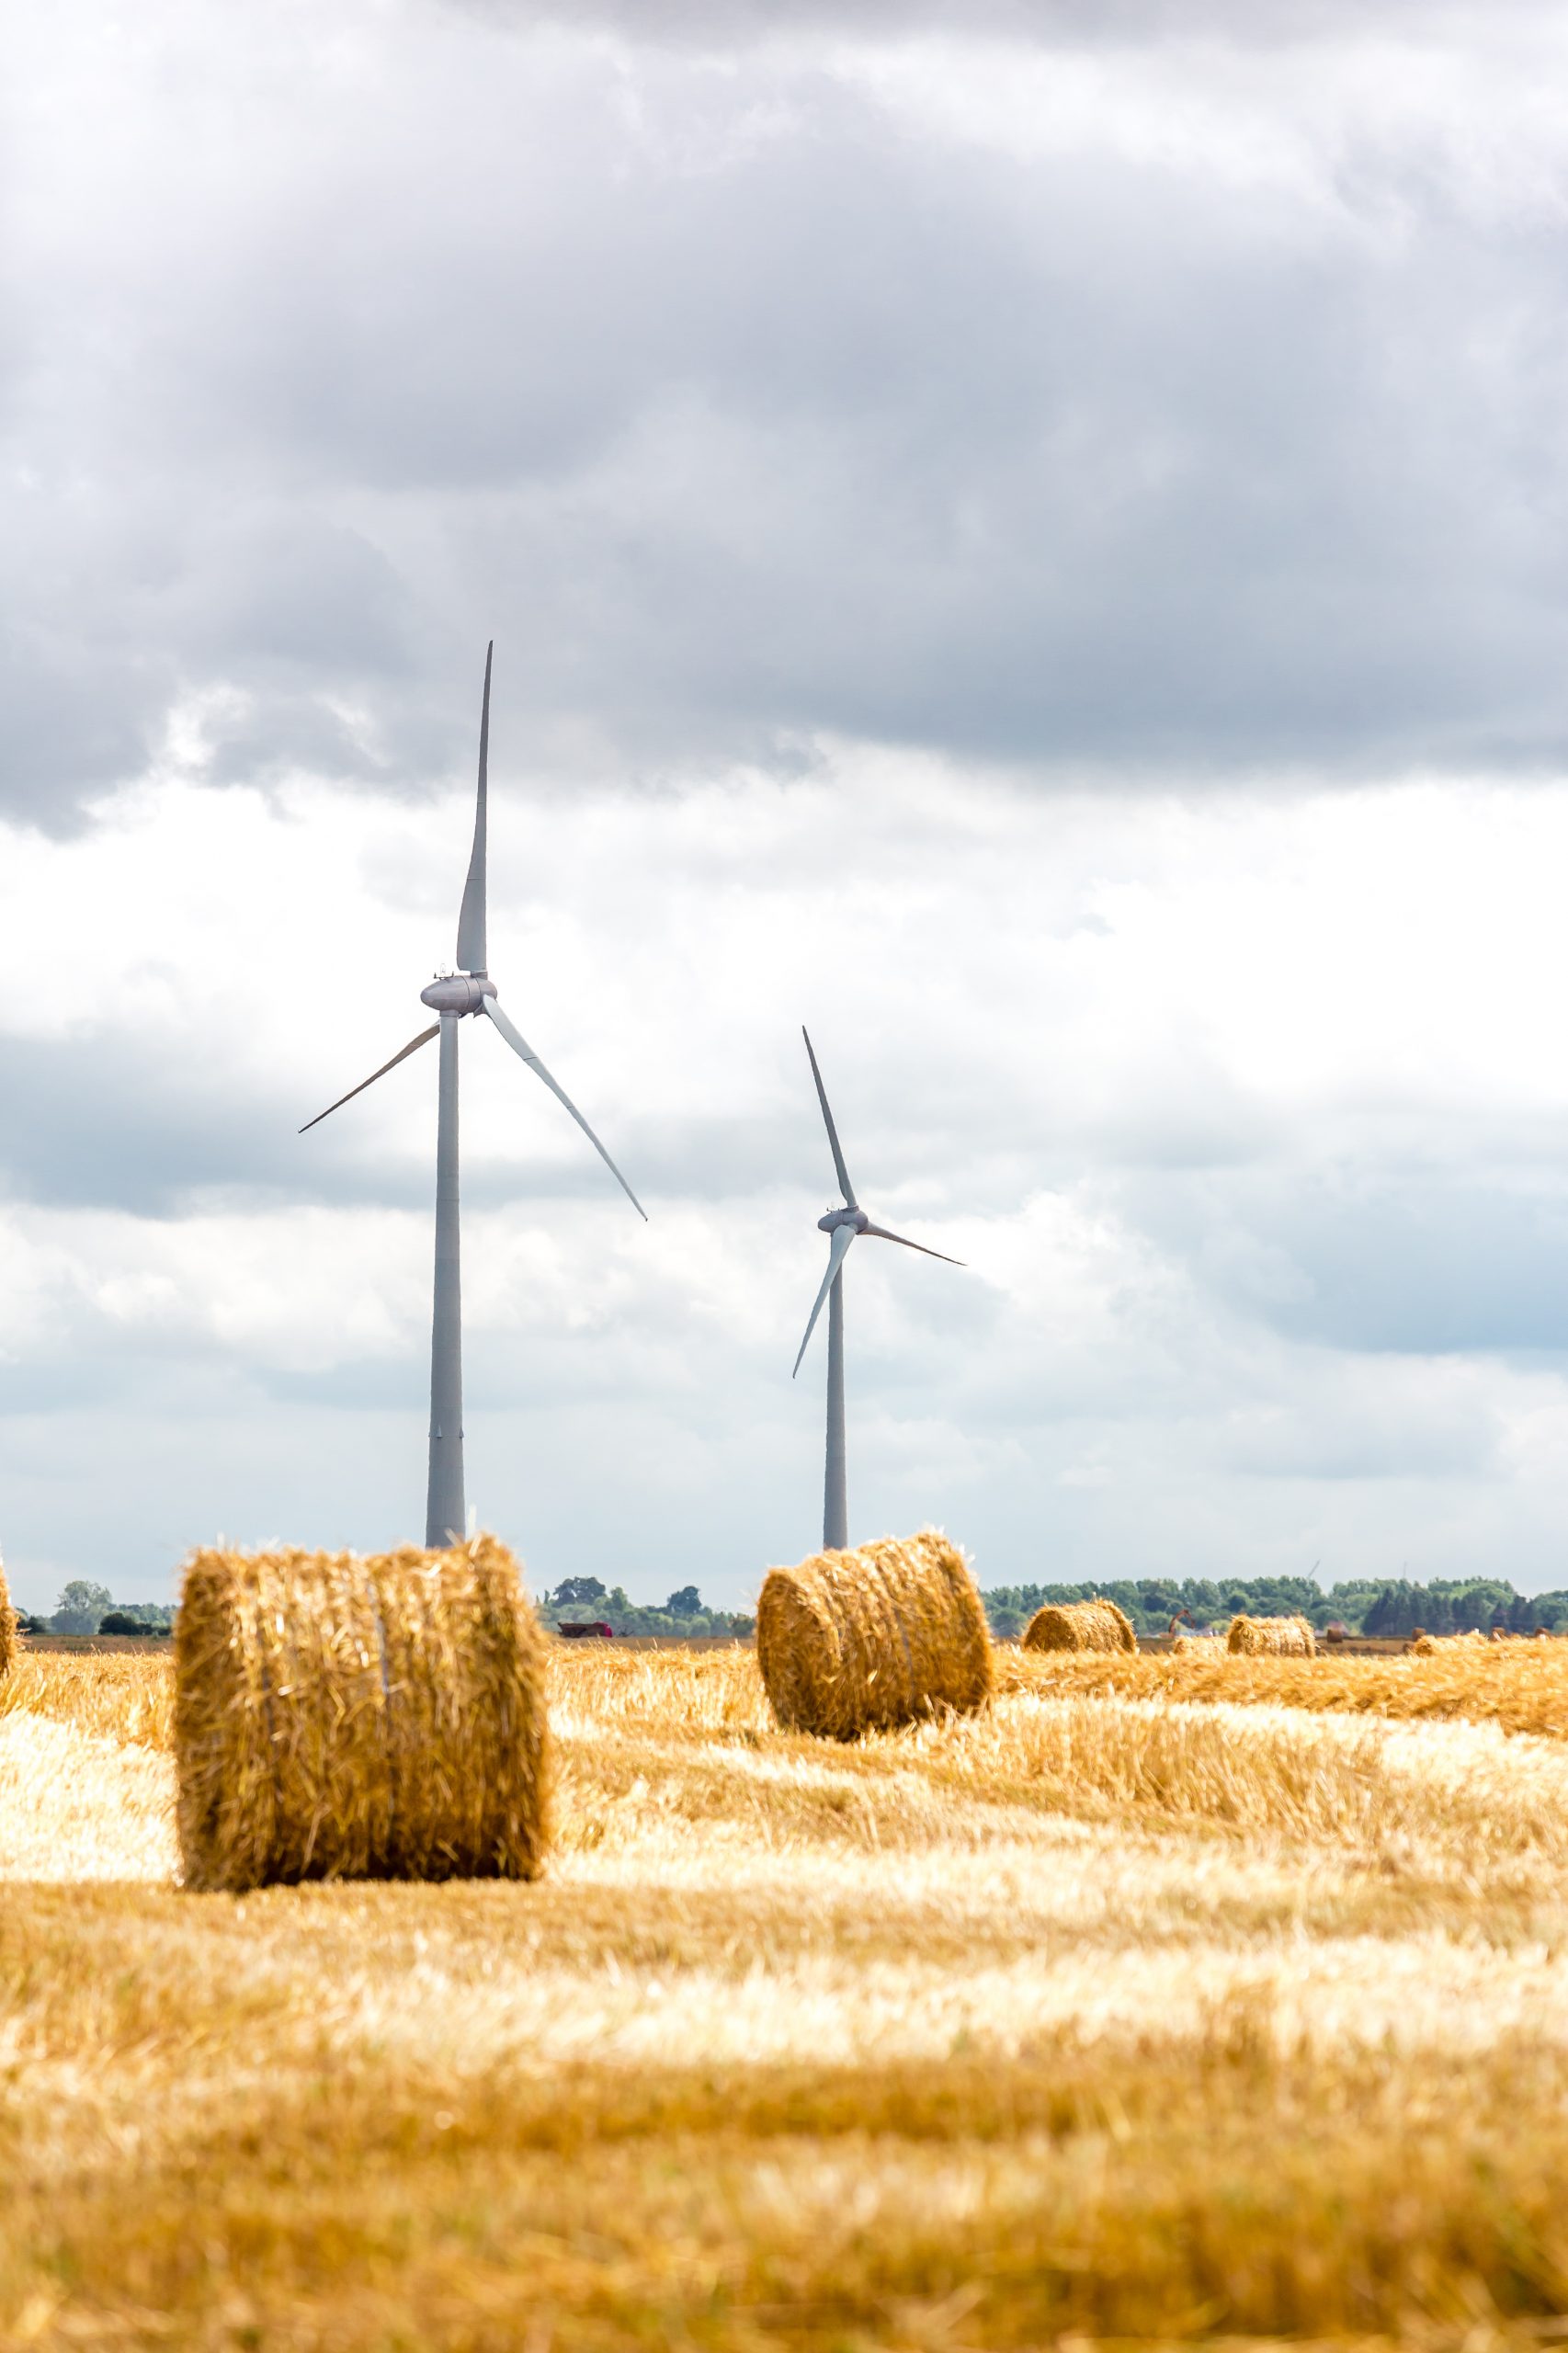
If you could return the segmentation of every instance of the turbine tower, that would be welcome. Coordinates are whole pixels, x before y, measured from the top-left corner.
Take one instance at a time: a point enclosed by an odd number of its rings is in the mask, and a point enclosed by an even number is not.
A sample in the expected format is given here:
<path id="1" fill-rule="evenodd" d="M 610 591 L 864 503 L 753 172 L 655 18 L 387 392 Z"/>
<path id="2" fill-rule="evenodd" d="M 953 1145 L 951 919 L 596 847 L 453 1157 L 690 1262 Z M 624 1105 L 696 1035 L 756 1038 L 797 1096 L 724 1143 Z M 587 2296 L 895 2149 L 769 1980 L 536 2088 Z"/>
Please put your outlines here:
<path id="1" fill-rule="evenodd" d="M 471 859 L 459 917 L 456 971 L 439 975 L 421 992 L 421 1001 L 439 1017 L 369 1076 L 299 1131 L 304 1133 L 438 1035 L 439 1048 L 436 1228 L 429 1446 L 426 1545 L 436 1549 L 462 1539 L 466 1527 L 463 1457 L 460 1225 L 459 1094 L 459 1027 L 465 1016 L 483 1014 L 574 1118 L 644 1220 L 647 1214 L 599 1139 L 502 1009 L 487 969 L 486 909 L 487 766 L 493 641 L 486 652 L 480 734 L 476 813 Z"/>
<path id="2" fill-rule="evenodd" d="M 956 1265 L 964 1264 L 875 1224 L 857 1203 L 809 1034 L 801 1029 L 845 1205 L 818 1220 L 818 1229 L 831 1236 L 828 1267 L 812 1311 L 793 1370 L 797 1374 L 825 1298 L 829 1304 L 826 1442 L 823 1550 L 847 1549 L 847 1523 L 844 1362 L 843 1267 L 852 1243 L 859 1234 L 888 1240 Z"/>

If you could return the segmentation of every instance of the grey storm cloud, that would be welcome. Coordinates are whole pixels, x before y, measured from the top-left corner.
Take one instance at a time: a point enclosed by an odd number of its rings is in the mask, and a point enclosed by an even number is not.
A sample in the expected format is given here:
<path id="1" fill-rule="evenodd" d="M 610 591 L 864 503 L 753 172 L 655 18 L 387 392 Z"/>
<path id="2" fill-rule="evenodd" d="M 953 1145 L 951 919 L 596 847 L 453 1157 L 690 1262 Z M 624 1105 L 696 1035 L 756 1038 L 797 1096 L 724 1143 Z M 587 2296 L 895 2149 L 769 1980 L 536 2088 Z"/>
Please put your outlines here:
<path id="1" fill-rule="evenodd" d="M 832 70 L 826 37 L 896 44 L 924 28 L 1070 51 L 1108 39 L 1103 12 L 601 8 L 564 26 L 545 10 L 349 12 L 328 34 L 262 10 L 220 46 L 178 10 L 132 40 L 117 85 L 55 58 L 62 105 L 16 120 L 0 436 L 7 462 L 1 790 L 14 811 L 51 825 L 150 760 L 181 698 L 220 695 L 206 722 L 217 781 L 312 770 L 408 789 L 467 763 L 473 649 L 494 631 L 519 676 L 518 747 L 550 774 L 653 780 L 740 759 L 788 765 L 820 733 L 933 747 L 1041 775 L 1557 763 L 1568 746 L 1563 226 L 1551 205 L 1470 204 L 1413 133 L 1348 136 L 1316 194 L 1094 136 L 1029 153 L 915 134 L 868 83 Z M 1301 13 L 1210 9 L 1219 87 L 1226 40 L 1300 37 Z M 1120 57 L 1170 38 L 1169 10 L 1114 11 Z M 1386 7 L 1380 28 L 1420 41 L 1413 11 Z"/>

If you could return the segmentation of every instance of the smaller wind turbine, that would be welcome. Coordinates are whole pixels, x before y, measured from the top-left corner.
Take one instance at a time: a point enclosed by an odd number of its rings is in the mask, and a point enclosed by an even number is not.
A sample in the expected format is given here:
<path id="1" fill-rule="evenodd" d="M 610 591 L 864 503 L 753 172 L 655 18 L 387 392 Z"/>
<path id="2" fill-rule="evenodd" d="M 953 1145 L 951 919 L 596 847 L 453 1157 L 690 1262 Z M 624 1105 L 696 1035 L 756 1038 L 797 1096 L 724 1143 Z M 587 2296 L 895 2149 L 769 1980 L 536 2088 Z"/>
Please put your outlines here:
<path id="1" fill-rule="evenodd" d="M 897 1243 L 954 1265 L 964 1264 L 875 1224 L 856 1200 L 810 1037 L 801 1028 L 845 1206 L 829 1211 L 818 1221 L 818 1229 L 831 1236 L 828 1267 L 812 1311 L 791 1377 L 797 1374 L 825 1299 L 829 1304 L 826 1450 L 823 1550 L 847 1549 L 847 1525 L 844 1364 L 843 1267 L 852 1242 L 860 1234 Z"/>

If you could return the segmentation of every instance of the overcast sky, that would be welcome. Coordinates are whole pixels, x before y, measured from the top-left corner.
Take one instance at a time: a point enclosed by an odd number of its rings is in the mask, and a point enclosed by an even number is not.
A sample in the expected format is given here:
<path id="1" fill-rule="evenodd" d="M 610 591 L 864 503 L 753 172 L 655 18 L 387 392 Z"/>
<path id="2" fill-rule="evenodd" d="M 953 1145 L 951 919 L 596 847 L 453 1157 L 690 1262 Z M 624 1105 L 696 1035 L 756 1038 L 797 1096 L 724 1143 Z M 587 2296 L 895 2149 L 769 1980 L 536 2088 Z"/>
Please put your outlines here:
<path id="1" fill-rule="evenodd" d="M 652 1213 L 644 1228 L 560 1109 L 488 1029 L 463 1036 L 469 1497 L 544 1584 L 588 1571 L 650 1600 L 687 1581 L 734 1605 L 820 1533 L 824 1333 L 790 1383 L 835 1190 L 799 1030 L 810 1023 L 862 1201 L 965 1269 L 862 1243 L 847 1271 L 852 1535 L 944 1523 L 989 1583 L 1161 1574 L 1506 1574 L 1526 1588 L 1568 1584 L 1568 17 L 1544 7 L 892 0 L 591 5 L 16 0 L 0 44 L 0 1533 L 17 1597 L 46 1608 L 69 1574 L 161 1598 L 189 1545 L 215 1535 L 373 1548 L 423 1529 L 436 1069 L 427 1051 L 304 1138 L 297 1127 L 423 1026 L 417 990 L 451 956 L 469 838 L 483 648 L 494 634 L 491 966 L 511 1014 L 600 1131 Z"/>

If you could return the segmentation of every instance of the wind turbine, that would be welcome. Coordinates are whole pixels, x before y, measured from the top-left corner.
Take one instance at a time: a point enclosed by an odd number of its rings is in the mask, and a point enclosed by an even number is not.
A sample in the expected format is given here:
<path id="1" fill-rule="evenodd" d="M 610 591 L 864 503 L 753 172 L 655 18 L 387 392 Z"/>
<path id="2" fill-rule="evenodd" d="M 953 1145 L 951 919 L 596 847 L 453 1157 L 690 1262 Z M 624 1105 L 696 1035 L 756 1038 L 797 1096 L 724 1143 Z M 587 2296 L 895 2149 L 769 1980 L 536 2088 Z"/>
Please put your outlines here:
<path id="1" fill-rule="evenodd" d="M 500 1007 L 487 968 L 486 914 L 487 764 L 493 642 L 487 648 L 483 683 L 474 833 L 457 937 L 457 971 L 439 975 L 421 992 L 421 1001 L 439 1017 L 369 1076 L 299 1131 L 304 1133 L 438 1035 L 439 1053 L 435 1268 L 428 1472 L 426 1544 L 437 1549 L 462 1538 L 466 1525 L 463 1461 L 460 1232 L 459 1089 L 459 1024 L 468 1015 L 483 1014 L 578 1124 L 644 1220 L 647 1214 L 592 1128 Z"/>
<path id="2" fill-rule="evenodd" d="M 792 1375 L 797 1374 L 825 1298 L 829 1304 L 826 1446 L 823 1550 L 847 1549 L 847 1525 L 844 1364 L 843 1269 L 851 1244 L 859 1234 L 886 1239 L 958 1266 L 963 1264 L 873 1223 L 857 1201 L 808 1032 L 801 1029 L 845 1206 L 830 1211 L 818 1221 L 818 1229 L 830 1236 L 829 1266 L 812 1307 Z"/>

